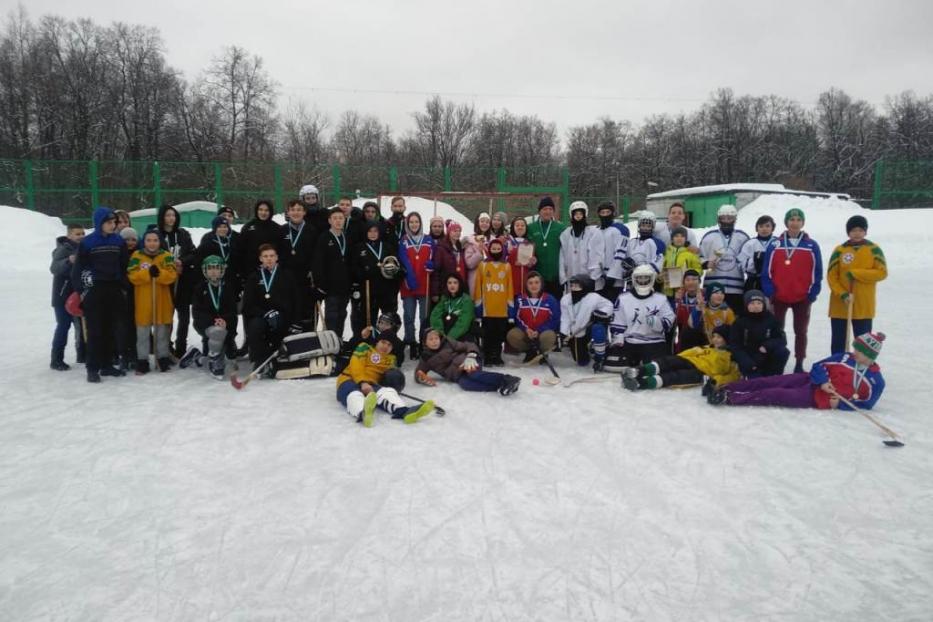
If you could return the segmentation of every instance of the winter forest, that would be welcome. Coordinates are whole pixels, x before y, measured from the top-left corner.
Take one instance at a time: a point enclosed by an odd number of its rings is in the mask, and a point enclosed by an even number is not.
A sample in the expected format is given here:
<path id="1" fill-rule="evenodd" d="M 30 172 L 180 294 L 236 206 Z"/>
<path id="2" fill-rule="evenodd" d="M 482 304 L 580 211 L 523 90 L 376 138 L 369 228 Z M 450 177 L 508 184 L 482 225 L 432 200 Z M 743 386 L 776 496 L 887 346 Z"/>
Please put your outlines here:
<path id="1" fill-rule="evenodd" d="M 577 195 L 616 194 L 644 194 L 648 187 L 670 188 L 745 180 L 785 183 L 797 188 L 844 192 L 860 198 L 871 195 L 873 166 L 879 158 L 920 159 L 933 157 L 933 96 L 909 92 L 877 95 L 883 106 L 855 99 L 830 85 L 811 102 L 803 103 L 770 94 L 738 94 L 727 88 L 716 89 L 698 109 L 676 115 L 658 114 L 642 120 L 614 119 L 609 115 L 561 132 L 549 119 L 515 115 L 504 109 L 478 110 L 474 105 L 433 97 L 412 113 L 413 128 L 400 133 L 378 118 L 348 109 L 334 119 L 316 110 L 312 91 L 301 104 L 282 109 L 276 79 L 265 68 L 262 58 L 241 47 L 220 48 L 199 75 L 187 78 L 172 67 L 158 29 L 120 23 L 105 26 L 86 19 L 72 21 L 49 15 L 34 19 L 22 9 L 5 18 L 0 37 L 0 157 L 41 159 L 288 161 L 316 164 L 508 167 L 564 165 L 571 170 L 571 187 Z"/>

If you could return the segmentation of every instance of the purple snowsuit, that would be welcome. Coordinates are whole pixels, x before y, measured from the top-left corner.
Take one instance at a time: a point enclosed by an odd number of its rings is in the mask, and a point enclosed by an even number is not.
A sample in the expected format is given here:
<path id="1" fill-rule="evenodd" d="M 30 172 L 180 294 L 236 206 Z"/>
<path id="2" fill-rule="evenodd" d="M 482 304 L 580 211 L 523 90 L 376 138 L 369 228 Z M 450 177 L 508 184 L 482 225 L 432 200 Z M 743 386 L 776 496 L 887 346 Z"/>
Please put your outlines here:
<path id="1" fill-rule="evenodd" d="M 817 408 L 813 397 L 814 387 L 809 373 L 797 373 L 788 375 L 766 376 L 733 382 L 726 385 L 727 403 L 731 405 L 779 406 L 794 408 Z"/>

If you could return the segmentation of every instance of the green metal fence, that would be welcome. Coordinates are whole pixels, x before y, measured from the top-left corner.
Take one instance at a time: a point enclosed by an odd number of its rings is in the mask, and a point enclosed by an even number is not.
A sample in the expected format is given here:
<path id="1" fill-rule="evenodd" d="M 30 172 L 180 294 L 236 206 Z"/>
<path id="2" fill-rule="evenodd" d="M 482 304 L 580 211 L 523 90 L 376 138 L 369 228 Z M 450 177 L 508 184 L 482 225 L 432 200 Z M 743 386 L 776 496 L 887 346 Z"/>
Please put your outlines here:
<path id="1" fill-rule="evenodd" d="M 21 206 L 72 221 L 87 221 L 94 206 L 103 205 L 130 211 L 171 203 L 202 200 L 233 206 L 240 214 L 247 214 L 257 198 L 270 198 L 279 206 L 295 195 L 302 184 L 312 183 L 318 187 L 326 204 L 333 204 L 342 195 L 374 196 L 378 194 L 420 194 L 457 191 L 536 194 L 560 197 L 560 205 L 566 209 L 570 198 L 570 175 L 565 167 L 489 168 L 437 168 L 402 166 L 374 166 L 316 165 L 288 162 L 58 161 L 0 159 L 0 204 Z"/>
<path id="2" fill-rule="evenodd" d="M 933 207 L 933 160 L 897 161 L 880 160 L 875 164 L 874 185 L 871 205 L 872 209 L 884 209 L 918 207 Z"/>

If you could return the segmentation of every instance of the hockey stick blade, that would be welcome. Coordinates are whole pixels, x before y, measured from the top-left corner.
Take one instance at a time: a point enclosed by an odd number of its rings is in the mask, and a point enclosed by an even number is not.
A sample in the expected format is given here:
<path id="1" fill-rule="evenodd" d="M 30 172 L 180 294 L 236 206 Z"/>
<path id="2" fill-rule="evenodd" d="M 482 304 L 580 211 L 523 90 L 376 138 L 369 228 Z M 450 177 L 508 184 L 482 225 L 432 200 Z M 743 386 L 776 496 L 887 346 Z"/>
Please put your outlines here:
<path id="1" fill-rule="evenodd" d="M 400 391 L 397 393 L 401 396 L 417 402 L 421 404 L 426 401 L 413 395 Z M 434 410 L 437 416 L 444 417 L 447 413 L 445 409 L 435 403 Z"/>
<path id="2" fill-rule="evenodd" d="M 882 424 L 871 415 L 860 408 L 844 397 L 836 393 L 836 397 L 841 401 L 848 406 L 855 412 L 862 416 L 873 424 L 886 434 L 890 439 L 883 440 L 883 444 L 889 447 L 904 447 L 905 445 L 891 429 Z"/>

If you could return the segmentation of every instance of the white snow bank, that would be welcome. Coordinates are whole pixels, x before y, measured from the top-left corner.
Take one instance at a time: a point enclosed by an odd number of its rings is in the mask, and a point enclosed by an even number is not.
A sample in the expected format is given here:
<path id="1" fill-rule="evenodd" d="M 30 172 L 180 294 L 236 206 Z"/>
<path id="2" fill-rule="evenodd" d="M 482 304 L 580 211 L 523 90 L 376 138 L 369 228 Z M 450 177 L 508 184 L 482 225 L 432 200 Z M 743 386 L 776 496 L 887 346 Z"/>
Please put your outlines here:
<path id="1" fill-rule="evenodd" d="M 435 215 L 441 216 L 445 221 L 450 219 L 460 224 L 465 234 L 473 232 L 473 225 L 471 220 L 459 212 L 451 204 L 441 201 L 434 202 L 434 200 L 416 196 L 398 195 L 404 197 L 406 202 L 406 214 L 413 212 L 418 212 L 422 218 L 424 230 L 427 230 L 430 219 Z M 380 212 L 385 219 L 391 216 L 391 200 L 394 195 L 383 195 L 379 197 L 361 198 L 354 199 L 353 205 L 360 208 L 368 201 L 374 201 L 380 205 Z"/>
<path id="2" fill-rule="evenodd" d="M 0 206 L 0 221 L 4 225 L 0 232 L 0 261 L 5 271 L 32 272 L 39 270 L 47 270 L 51 260 L 51 252 L 55 249 L 56 238 L 66 234 L 66 228 L 61 219 L 19 207 Z"/>

